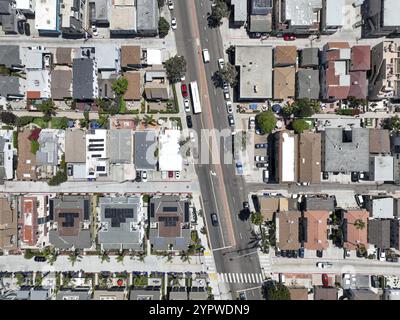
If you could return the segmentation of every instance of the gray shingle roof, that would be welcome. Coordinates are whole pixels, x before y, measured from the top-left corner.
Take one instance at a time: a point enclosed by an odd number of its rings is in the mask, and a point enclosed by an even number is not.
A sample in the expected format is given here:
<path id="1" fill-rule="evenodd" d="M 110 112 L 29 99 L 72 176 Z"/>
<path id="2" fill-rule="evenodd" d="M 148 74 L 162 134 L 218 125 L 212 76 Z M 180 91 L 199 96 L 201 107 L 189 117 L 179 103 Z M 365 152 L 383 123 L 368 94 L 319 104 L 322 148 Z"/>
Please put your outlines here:
<path id="1" fill-rule="evenodd" d="M 132 147 L 132 130 L 128 129 L 115 129 L 109 131 L 110 135 L 110 144 L 109 142 L 110 150 L 110 163 L 132 163 L 133 152 Z"/>
<path id="2" fill-rule="evenodd" d="M 11 45 L 0 45 L 0 65 L 4 65 L 9 68 L 13 66 L 14 65 L 20 65 L 21 63 L 19 46 Z"/>
<path id="3" fill-rule="evenodd" d="M 300 98 L 319 99 L 320 88 L 319 77 L 319 70 L 305 69 L 297 71 L 297 93 L 296 91 L 297 98 L 302 99 Z"/>
<path id="4" fill-rule="evenodd" d="M 94 61 L 91 59 L 78 58 L 73 60 L 73 98 L 80 100 L 93 99 L 94 95 L 93 82 L 95 81 L 94 76 Z"/>
<path id="5" fill-rule="evenodd" d="M 318 67 L 319 63 L 319 49 L 317 48 L 305 48 L 301 50 L 300 57 L 300 67 Z"/>
<path id="6" fill-rule="evenodd" d="M 154 131 L 139 131 L 135 133 L 135 166 L 137 170 L 154 170 L 157 160 L 154 156 L 154 152 L 157 147 L 157 139 L 156 135 Z"/>
<path id="7" fill-rule="evenodd" d="M 17 95 L 18 96 L 24 96 L 21 94 L 20 85 L 20 78 L 18 77 L 12 76 L 8 76 L 0 75 L 0 96 L 6 97 L 11 96 Z"/>
<path id="8" fill-rule="evenodd" d="M 383 220 L 371 219 L 368 223 L 368 243 L 370 243 L 374 245 L 379 248 L 385 249 L 390 248 L 390 220 Z"/>
<path id="9" fill-rule="evenodd" d="M 137 14 L 137 33 L 157 33 L 158 29 L 159 12 L 157 0 L 136 0 Z"/>

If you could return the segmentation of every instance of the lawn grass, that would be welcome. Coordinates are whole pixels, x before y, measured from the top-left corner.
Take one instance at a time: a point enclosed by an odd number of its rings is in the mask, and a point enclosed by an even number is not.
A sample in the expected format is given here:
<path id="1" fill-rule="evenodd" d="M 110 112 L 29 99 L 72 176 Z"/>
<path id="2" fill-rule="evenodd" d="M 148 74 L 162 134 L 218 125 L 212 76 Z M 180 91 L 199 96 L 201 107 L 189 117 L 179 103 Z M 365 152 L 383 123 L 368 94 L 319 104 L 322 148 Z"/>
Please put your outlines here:
<path id="1" fill-rule="evenodd" d="M 42 128 L 48 128 L 48 122 L 45 121 L 41 118 L 34 118 L 33 123 L 37 125 Z"/>

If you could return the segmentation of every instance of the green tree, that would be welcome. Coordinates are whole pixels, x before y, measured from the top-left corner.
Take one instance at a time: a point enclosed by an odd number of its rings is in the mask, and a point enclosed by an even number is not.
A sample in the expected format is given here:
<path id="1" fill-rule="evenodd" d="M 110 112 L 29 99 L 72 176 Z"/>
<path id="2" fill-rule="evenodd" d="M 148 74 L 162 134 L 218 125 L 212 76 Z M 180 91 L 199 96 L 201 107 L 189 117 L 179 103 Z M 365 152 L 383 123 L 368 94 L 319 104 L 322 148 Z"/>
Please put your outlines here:
<path id="1" fill-rule="evenodd" d="M 230 45 L 226 50 L 227 51 L 225 51 L 228 56 L 233 58 L 233 57 L 235 53 L 235 47 L 234 45 Z"/>
<path id="2" fill-rule="evenodd" d="M 128 81 L 125 77 L 121 77 L 119 78 L 113 82 L 112 87 L 112 89 L 117 96 L 121 96 L 122 95 L 127 91 L 128 87 Z"/>
<path id="3" fill-rule="evenodd" d="M 265 288 L 266 292 L 266 299 L 269 300 L 291 300 L 290 298 L 290 294 L 289 290 L 284 284 L 280 283 L 272 282 L 274 283 L 268 283 L 267 287 Z"/>
<path id="4" fill-rule="evenodd" d="M 60 117 L 62 118 L 53 118 L 51 123 L 51 127 L 55 129 L 61 129 L 65 130 L 68 126 L 68 118 L 64 117 Z"/>
<path id="5" fill-rule="evenodd" d="M 6 124 L 11 125 L 15 125 L 17 121 L 17 116 L 15 116 L 12 112 L 4 111 L 2 112 L 1 113 L 1 121 Z"/>
<path id="6" fill-rule="evenodd" d="M 36 154 L 40 147 L 40 146 L 38 142 L 39 141 L 33 140 L 31 142 L 31 152 L 32 154 Z"/>
<path id="7" fill-rule="evenodd" d="M 261 213 L 262 212 L 252 212 L 251 217 L 251 222 L 256 225 L 261 225 L 264 221 L 264 219 Z"/>
<path id="8" fill-rule="evenodd" d="M 238 81 L 237 76 L 238 78 L 238 73 L 235 66 L 228 62 L 223 66 L 225 67 L 221 70 L 216 71 L 217 76 L 223 81 L 228 82 L 232 87 L 236 85 Z"/>
<path id="9" fill-rule="evenodd" d="M 305 120 L 301 119 L 297 119 L 292 122 L 292 126 L 295 132 L 298 133 L 302 133 L 304 131 L 309 129 L 309 125 Z"/>
<path id="10" fill-rule="evenodd" d="M 139 252 L 138 255 L 137 255 L 140 262 L 144 262 L 145 261 L 146 253 L 144 252 Z"/>
<path id="11" fill-rule="evenodd" d="M 354 223 L 354 227 L 355 225 L 356 229 L 361 230 L 363 230 L 366 226 L 365 222 L 361 219 L 356 219 Z"/>
<path id="12" fill-rule="evenodd" d="M 294 114 L 294 110 L 292 105 L 286 104 L 288 105 L 283 106 L 281 110 L 281 113 L 284 118 L 289 118 Z"/>
<path id="13" fill-rule="evenodd" d="M 222 18 L 230 16 L 229 15 L 229 9 L 225 1 L 223 0 L 216 0 L 214 1 L 214 5 L 212 8 L 210 16 L 208 18 L 209 26 L 212 27 L 219 27 L 222 23 Z"/>
<path id="14" fill-rule="evenodd" d="M 125 255 L 124 254 L 123 252 L 122 252 L 118 254 L 116 258 L 116 261 L 123 264 Z"/>
<path id="15" fill-rule="evenodd" d="M 133 120 L 135 124 L 135 126 L 136 126 L 140 125 L 141 121 L 141 119 L 139 115 L 136 115 L 133 119 Z"/>
<path id="16" fill-rule="evenodd" d="M 400 133 L 400 119 L 398 115 L 396 115 L 392 117 L 387 119 L 384 126 L 386 129 L 390 130 L 394 133 Z"/>
<path id="17" fill-rule="evenodd" d="M 146 127 L 149 126 L 154 126 L 156 123 L 155 118 L 154 120 L 153 115 L 145 115 L 143 120 Z"/>
<path id="18" fill-rule="evenodd" d="M 159 35 L 162 39 L 163 38 L 168 34 L 170 29 L 170 25 L 166 19 L 164 17 L 160 17 L 159 20 L 158 25 Z"/>
<path id="19" fill-rule="evenodd" d="M 186 68 L 187 64 L 185 58 L 182 56 L 177 56 L 177 55 L 165 61 L 164 65 L 167 73 L 168 78 L 171 83 L 175 83 L 179 82 L 181 78 L 186 72 Z"/>
<path id="20" fill-rule="evenodd" d="M 315 112 L 315 105 L 313 101 L 309 99 L 299 99 L 293 104 L 293 108 L 295 116 L 301 118 L 306 118 L 312 116 Z"/>
<path id="21" fill-rule="evenodd" d="M 188 251 L 186 251 L 182 250 L 180 253 L 180 255 L 182 262 L 186 262 L 190 263 L 191 257 Z"/>
<path id="22" fill-rule="evenodd" d="M 79 252 L 80 251 L 76 250 L 72 252 L 71 252 L 68 257 L 68 259 L 71 263 L 71 264 L 73 267 L 75 263 L 81 261 L 81 257 Z"/>
<path id="23" fill-rule="evenodd" d="M 276 119 L 274 114 L 272 111 L 268 110 L 269 111 L 259 113 L 256 117 L 256 121 L 258 128 L 259 128 L 265 133 L 271 133 L 274 129 L 276 125 Z"/>
<path id="24" fill-rule="evenodd" d="M 101 263 L 105 262 L 103 261 L 110 262 L 110 258 L 107 252 L 106 251 L 102 251 L 99 255 L 99 259 L 101 260 Z"/>
<path id="25" fill-rule="evenodd" d="M 38 106 L 38 110 L 42 112 L 44 115 L 43 120 L 48 121 L 50 120 L 52 116 L 56 115 L 56 108 L 53 100 L 52 99 L 48 99 L 44 101 Z"/>

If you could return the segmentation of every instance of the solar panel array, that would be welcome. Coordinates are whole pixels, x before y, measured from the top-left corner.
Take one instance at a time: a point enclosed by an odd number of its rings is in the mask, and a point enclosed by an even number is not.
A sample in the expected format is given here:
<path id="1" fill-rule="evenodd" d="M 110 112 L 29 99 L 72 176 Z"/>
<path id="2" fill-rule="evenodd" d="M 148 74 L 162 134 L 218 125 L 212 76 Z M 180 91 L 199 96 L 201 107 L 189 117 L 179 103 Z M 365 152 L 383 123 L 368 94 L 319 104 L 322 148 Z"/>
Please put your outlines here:
<path id="1" fill-rule="evenodd" d="M 105 218 L 110 219 L 111 219 L 111 226 L 114 228 L 119 228 L 121 223 L 126 223 L 126 219 L 129 218 L 133 218 L 134 216 L 134 209 L 132 208 L 105 208 Z"/>
<path id="2" fill-rule="evenodd" d="M 162 216 L 164 217 L 159 217 L 159 222 L 164 222 L 164 225 L 167 227 L 174 227 L 176 226 L 178 221 L 179 221 L 179 217 L 174 217 Z"/>

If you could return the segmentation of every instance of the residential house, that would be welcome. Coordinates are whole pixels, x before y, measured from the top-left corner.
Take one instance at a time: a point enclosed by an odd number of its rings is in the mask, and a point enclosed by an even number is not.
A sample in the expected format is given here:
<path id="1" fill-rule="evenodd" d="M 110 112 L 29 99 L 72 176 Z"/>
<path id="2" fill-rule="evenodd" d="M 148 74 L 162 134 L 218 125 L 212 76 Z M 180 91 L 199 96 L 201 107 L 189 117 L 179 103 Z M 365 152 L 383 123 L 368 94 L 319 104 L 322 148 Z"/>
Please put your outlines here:
<path id="1" fill-rule="evenodd" d="M 291 300 L 308 300 L 308 289 L 306 288 L 293 287 L 289 287 L 290 299 Z"/>
<path id="2" fill-rule="evenodd" d="M 60 164 L 63 153 L 64 155 L 65 137 L 65 131 L 58 129 L 44 129 L 40 131 L 39 137 L 37 141 L 39 144 L 39 149 L 36 153 L 36 157 L 37 173 L 40 178 L 46 178 L 54 176 L 58 170 L 57 167 Z"/>
<path id="3" fill-rule="evenodd" d="M 295 46 L 276 46 L 274 49 L 274 67 L 279 67 L 296 66 L 297 60 L 297 47 Z"/>
<path id="4" fill-rule="evenodd" d="M 126 300 L 126 296 L 124 290 L 118 289 L 120 290 L 95 290 L 93 294 L 93 300 L 105 300 L 109 301 L 114 300 Z"/>
<path id="5" fill-rule="evenodd" d="M 183 158 L 180 150 L 181 132 L 179 129 L 166 129 L 159 135 L 158 154 L 158 163 L 159 171 L 182 171 L 183 165 Z"/>
<path id="6" fill-rule="evenodd" d="M 136 0 L 136 12 L 137 34 L 141 36 L 153 37 L 158 34 L 159 11 L 158 4 L 158 0 Z"/>
<path id="7" fill-rule="evenodd" d="M 14 152 L 15 150 L 13 146 L 13 131 L 9 130 L 6 131 L 1 129 L 0 134 L 0 185 L 4 184 L 4 180 L 12 180 L 14 177 Z"/>
<path id="8" fill-rule="evenodd" d="M 362 26 L 362 37 L 365 38 L 393 37 L 400 37 L 400 32 L 399 30 L 400 26 L 400 20 L 398 17 L 397 13 L 400 9 L 400 3 L 395 0 L 364 0 L 362 7 L 362 13 L 364 22 Z"/>
<path id="9" fill-rule="evenodd" d="M 101 246 L 102 250 L 133 250 L 138 251 L 143 250 L 144 226 L 144 215 L 142 207 L 142 202 L 140 197 L 131 197 L 127 198 L 121 197 L 99 197 L 100 221 L 101 226 L 98 232 L 98 241 Z"/>
<path id="10" fill-rule="evenodd" d="M 389 130 L 381 129 L 373 128 L 375 129 L 370 129 L 370 131 L 369 136 L 370 134 L 369 144 L 370 154 L 390 154 L 391 152 L 390 139 L 390 135 Z"/>
<path id="11" fill-rule="evenodd" d="M 114 0 L 111 7 L 110 14 L 110 37 L 121 37 L 132 36 L 136 35 L 137 21 L 136 8 L 134 0 Z"/>
<path id="12" fill-rule="evenodd" d="M 275 28 L 277 33 L 286 33 L 304 35 L 314 34 L 320 31 L 320 21 L 322 6 L 322 0 L 293 0 L 291 1 L 276 1 L 279 7 L 276 11 L 277 15 L 276 20 L 277 20 Z"/>
<path id="13" fill-rule="evenodd" d="M 157 137 L 154 131 L 148 130 L 150 131 L 136 131 L 134 137 L 134 146 L 135 144 L 134 153 L 134 161 L 136 170 L 155 170 L 157 161 L 156 156 L 155 158 L 154 153 L 157 148 Z"/>
<path id="14" fill-rule="evenodd" d="M 56 59 L 52 62 L 57 65 L 72 66 L 72 48 L 64 47 L 59 47 L 56 49 L 56 53 L 54 57 Z"/>
<path id="15" fill-rule="evenodd" d="M 189 202 L 177 196 L 160 196 L 151 198 L 149 205 L 150 232 L 149 235 L 151 245 L 153 250 L 187 250 L 190 240 L 190 221 Z"/>
<path id="16" fill-rule="evenodd" d="M 73 60 L 73 98 L 76 100 L 91 100 L 95 99 L 98 95 L 97 74 L 97 68 L 95 60 L 88 58 L 77 58 Z"/>
<path id="17" fill-rule="evenodd" d="M 109 138 L 108 131 L 104 129 L 94 129 L 96 130 L 86 131 L 86 178 L 89 179 L 105 178 L 109 176 L 109 158 L 108 147 L 109 145 L 108 140 Z"/>
<path id="18" fill-rule="evenodd" d="M 371 55 L 371 50 L 370 46 L 366 45 L 356 45 L 351 48 L 350 72 L 350 80 L 351 84 L 350 86 L 349 97 L 353 97 L 357 99 L 367 99 L 368 89 L 367 71 L 369 71 L 371 66 L 371 60 L 370 53 Z"/>
<path id="19" fill-rule="evenodd" d="M 63 288 L 58 291 L 56 296 L 56 300 L 89 300 L 91 295 L 91 289 L 84 287 L 80 287 L 82 288 L 76 288 L 72 289 L 68 288 L 65 289 Z"/>
<path id="20" fill-rule="evenodd" d="M 145 287 L 134 287 L 130 290 L 129 299 L 130 300 L 161 300 L 162 296 L 161 289 L 161 287 L 157 286 L 149 286 Z"/>
<path id="21" fill-rule="evenodd" d="M 314 289 L 314 300 L 338 300 L 338 289 L 334 287 L 329 287 L 315 286 Z"/>
<path id="22" fill-rule="evenodd" d="M 14 204 L 10 198 L 5 197 L 1 197 L 0 200 L 0 249 L 4 252 L 9 252 L 17 249 L 17 234 L 18 236 L 17 227 L 17 221 L 18 217 L 17 212 L 14 207 Z"/>
<path id="23" fill-rule="evenodd" d="M 371 54 L 371 70 L 369 74 L 369 79 L 368 96 L 370 100 L 377 100 L 387 98 L 392 98 L 396 99 L 400 94 L 399 86 L 400 74 L 399 62 L 400 60 L 400 48 L 396 42 L 392 41 L 384 41 L 372 47 Z"/>
<path id="24" fill-rule="evenodd" d="M 71 128 L 65 130 L 65 161 L 72 172 L 68 173 L 69 178 L 78 179 L 86 179 L 86 141 L 85 132 L 80 129 L 69 129 Z"/>
<path id="25" fill-rule="evenodd" d="M 275 161 L 275 182 L 293 182 L 297 181 L 298 173 L 298 136 L 290 131 L 280 131 L 274 134 Z"/>
<path id="26" fill-rule="evenodd" d="M 322 134 L 322 170 L 328 172 L 369 172 L 369 129 L 363 128 L 355 128 L 348 130 L 341 128 L 325 128 Z"/>
<path id="27" fill-rule="evenodd" d="M 171 95 L 170 88 L 170 84 L 166 72 L 164 68 L 158 68 L 154 66 L 154 67 L 149 70 L 146 70 L 145 78 L 145 82 L 144 89 L 147 100 L 168 100 Z"/>
<path id="28" fill-rule="evenodd" d="M 25 56 L 26 80 L 26 84 L 25 88 L 26 92 L 26 99 L 46 99 L 50 98 L 51 94 L 51 81 L 50 70 L 44 67 L 44 56 L 50 56 L 50 53 L 48 51 L 40 50 L 27 50 Z"/>
<path id="29" fill-rule="evenodd" d="M 96 63 L 97 69 L 98 69 L 100 78 L 105 79 L 116 78 L 119 73 L 121 69 L 120 62 L 121 59 L 120 54 L 120 49 L 117 45 L 105 44 L 97 44 L 94 48 L 94 55 Z M 84 50 L 84 48 L 81 49 Z"/>
<path id="30" fill-rule="evenodd" d="M 304 212 L 301 224 L 303 229 L 303 234 L 304 248 L 311 250 L 324 250 L 328 249 L 329 245 L 328 238 L 328 226 L 327 222 L 329 217 L 329 212 L 324 210 L 316 210 L 314 211 L 306 211 Z"/>
<path id="31" fill-rule="evenodd" d="M 169 299 L 167 300 L 188 300 L 188 296 L 187 289 L 186 287 L 174 287 L 170 289 L 169 294 Z"/>
<path id="32" fill-rule="evenodd" d="M 244 25 L 247 21 L 248 11 L 248 5 L 247 1 L 237 0 L 231 0 L 231 5 L 233 8 L 233 22 L 236 26 L 240 26 Z"/>
<path id="33" fill-rule="evenodd" d="M 387 198 L 377 198 L 367 202 L 367 206 L 369 211 L 370 211 L 372 217 L 378 219 L 392 219 L 394 216 L 394 201 L 396 200 L 390 197 L 385 197 Z"/>
<path id="34" fill-rule="evenodd" d="M 50 294 L 49 289 L 39 287 L 37 288 L 32 288 L 30 294 L 30 300 L 40 301 L 43 300 L 50 300 Z"/>
<path id="35" fill-rule="evenodd" d="M 350 89 L 351 81 L 349 71 L 349 62 L 351 58 L 351 52 L 349 44 L 346 42 L 329 42 L 324 45 L 321 55 L 321 62 L 322 66 L 321 71 L 321 87 L 322 99 L 327 100 L 339 100 L 348 98 Z"/>
<path id="36" fill-rule="evenodd" d="M 350 300 L 381 300 L 381 299 L 380 295 L 376 293 L 369 289 L 348 289 L 350 290 L 346 290 L 346 297 Z"/>
<path id="37" fill-rule="evenodd" d="M 263 217 L 264 221 L 273 221 L 274 215 L 278 210 L 279 212 L 279 198 L 272 198 L 261 196 L 257 199 L 259 199 L 260 207 L 260 211 Z"/>
<path id="38" fill-rule="evenodd" d="M 100 27 L 109 27 L 110 23 L 110 11 L 111 1 L 109 0 L 89 0 L 88 8 L 89 12 L 89 19 L 92 25 L 96 25 Z"/>
<path id="39" fill-rule="evenodd" d="M 85 0 L 63 0 L 61 5 L 59 14 L 60 16 L 60 29 L 63 36 L 72 37 L 70 36 L 76 37 L 78 36 L 83 37 L 86 31 L 89 27 L 89 24 L 87 10 L 88 2 Z"/>
<path id="40" fill-rule="evenodd" d="M 125 46 L 121 46 L 121 67 L 125 70 L 138 69 L 142 67 L 142 53 L 141 46 L 139 45 L 127 45 Z"/>
<path id="41" fill-rule="evenodd" d="M 19 132 L 18 139 L 18 162 L 16 175 L 18 180 L 37 181 L 36 166 L 36 156 L 31 151 L 31 140 L 28 139 L 34 131 L 26 128 L 23 131 Z"/>
<path id="42" fill-rule="evenodd" d="M 22 83 L 22 79 L 20 77 L 16 76 L 10 76 L 0 75 L 0 97 L 3 97 L 9 99 L 7 100 L 16 99 L 21 99 L 25 96 Z"/>
<path id="43" fill-rule="evenodd" d="M 130 180 L 134 180 L 136 176 L 135 177 L 133 158 L 133 131 L 129 129 L 125 129 L 113 129 L 109 130 L 109 150 L 110 176 L 109 174 L 111 180 L 120 182 Z"/>
<path id="44" fill-rule="evenodd" d="M 344 212 L 342 221 L 343 235 L 343 247 L 349 250 L 355 250 L 362 246 L 367 246 L 368 242 L 367 238 L 368 222 L 369 213 L 364 210 L 349 210 Z M 358 220 L 366 226 L 363 228 L 358 224 Z"/>
<path id="45" fill-rule="evenodd" d="M 390 247 L 390 231 L 391 221 L 389 220 L 374 219 L 370 219 L 368 223 L 368 243 L 371 244 L 375 245 L 376 248 L 385 249 L 391 248 Z"/>
<path id="46" fill-rule="evenodd" d="M 17 45 L 0 45 L 0 65 L 5 67 L 9 69 L 15 69 L 19 70 L 23 67 L 22 64 L 20 56 L 20 47 Z"/>
<path id="47" fill-rule="evenodd" d="M 272 47 L 268 46 L 235 46 L 235 65 L 239 68 L 240 78 L 238 100 L 263 100 L 272 98 Z"/>
<path id="48" fill-rule="evenodd" d="M 30 16 L 34 15 L 35 11 L 36 0 L 15 0 L 15 5 L 16 9 L 25 15 Z"/>
<path id="49" fill-rule="evenodd" d="M 275 67 L 274 70 L 274 91 L 273 95 L 275 100 L 285 100 L 289 98 L 295 98 L 295 73 L 296 75 L 295 67 Z"/>
<path id="50" fill-rule="evenodd" d="M 81 249 L 88 248 L 92 246 L 90 226 L 91 204 L 90 198 L 85 196 L 61 196 L 49 199 L 49 219 L 51 226 L 49 232 L 49 242 L 55 247 L 61 249 Z"/>
<path id="51" fill-rule="evenodd" d="M 208 293 L 205 287 L 190 287 L 189 290 L 189 300 L 208 300 Z"/>
<path id="52" fill-rule="evenodd" d="M 59 69 L 54 69 L 51 73 L 51 98 L 54 100 L 59 100 L 70 99 L 72 96 L 72 70 L 68 69 L 69 70 Z"/>
<path id="53" fill-rule="evenodd" d="M 299 146 L 298 149 L 299 153 L 298 176 L 298 181 L 303 182 L 319 183 L 321 180 L 321 133 L 304 132 L 298 135 Z"/>
<path id="54" fill-rule="evenodd" d="M 264 33 L 268 33 L 272 31 L 273 11 L 273 0 L 250 0 L 249 5 L 250 3 L 250 12 L 248 30 L 250 34 Z"/>
<path id="55" fill-rule="evenodd" d="M 318 101 L 320 94 L 319 71 L 311 69 L 299 69 L 296 75 L 296 99 L 314 99 Z"/>
<path id="56" fill-rule="evenodd" d="M 390 247 L 396 249 L 396 250 L 400 250 L 400 220 L 396 219 L 391 219 L 390 222 Z"/>
<path id="57" fill-rule="evenodd" d="M 291 211 L 283 212 L 281 211 L 276 213 L 275 221 L 276 227 L 276 247 L 280 250 L 297 250 L 301 247 L 300 238 L 299 228 L 299 224 L 301 217 L 301 213 L 298 211 Z"/>
<path id="58" fill-rule="evenodd" d="M 42 0 L 36 1 L 35 14 L 35 27 L 38 31 L 40 35 L 56 35 L 60 33 L 61 22 L 60 21 L 60 8 L 61 8 L 59 0 Z"/>
<path id="59" fill-rule="evenodd" d="M 342 28 L 345 23 L 345 0 L 323 0 L 323 6 L 321 20 L 321 30 L 323 34 L 332 34 L 336 32 Z"/>
<path id="60" fill-rule="evenodd" d="M 370 157 L 370 164 L 369 177 L 371 181 L 381 182 L 385 182 L 394 181 L 394 157 L 387 155 L 375 155 Z"/>
<path id="61" fill-rule="evenodd" d="M 317 48 L 303 48 L 300 52 L 299 66 L 302 68 L 318 68 L 319 66 L 319 49 Z"/>
<path id="62" fill-rule="evenodd" d="M 137 101 L 141 100 L 142 96 L 142 76 L 140 72 L 136 71 L 128 71 L 130 72 L 125 72 L 123 76 L 127 79 L 128 83 L 128 87 L 127 90 L 124 95 L 124 100 L 129 101 Z M 151 96 L 151 89 L 150 91 L 150 98 Z"/>
<path id="63" fill-rule="evenodd" d="M 314 197 L 308 196 L 304 201 L 304 210 L 309 211 L 321 210 L 331 212 L 333 212 L 335 208 L 335 199 L 332 195 L 332 197 Z"/>

